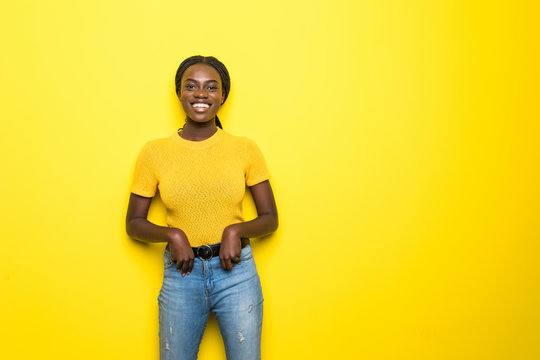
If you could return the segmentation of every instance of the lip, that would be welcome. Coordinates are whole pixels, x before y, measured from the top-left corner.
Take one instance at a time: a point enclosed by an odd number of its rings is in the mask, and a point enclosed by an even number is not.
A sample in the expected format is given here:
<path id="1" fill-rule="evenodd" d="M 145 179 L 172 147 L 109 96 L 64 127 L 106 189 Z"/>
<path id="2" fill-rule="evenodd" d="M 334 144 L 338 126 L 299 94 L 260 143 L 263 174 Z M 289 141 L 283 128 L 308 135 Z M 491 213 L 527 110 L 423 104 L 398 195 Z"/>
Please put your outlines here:
<path id="1" fill-rule="evenodd" d="M 197 101 L 197 102 L 190 103 L 191 107 L 192 107 L 193 111 L 202 113 L 208 111 L 212 105 L 213 104 L 209 104 L 211 103 L 201 101 Z M 205 104 L 209 106 L 205 108 L 203 107 L 194 107 L 195 104 Z"/>

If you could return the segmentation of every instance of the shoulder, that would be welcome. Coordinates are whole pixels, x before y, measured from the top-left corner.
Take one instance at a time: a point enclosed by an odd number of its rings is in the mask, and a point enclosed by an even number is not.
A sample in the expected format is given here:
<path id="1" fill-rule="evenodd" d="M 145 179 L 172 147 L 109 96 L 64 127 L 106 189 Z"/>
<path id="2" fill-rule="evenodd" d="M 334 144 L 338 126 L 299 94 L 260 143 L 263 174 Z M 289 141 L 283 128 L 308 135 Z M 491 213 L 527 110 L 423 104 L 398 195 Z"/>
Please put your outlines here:
<path id="1" fill-rule="evenodd" d="M 140 150 L 138 156 L 138 162 L 145 164 L 151 164 L 162 163 L 163 159 L 167 158 L 173 149 L 173 146 L 170 145 L 175 143 L 174 142 L 172 137 L 164 137 L 150 140 L 145 143 Z"/>
<path id="2" fill-rule="evenodd" d="M 173 134 L 173 135 L 165 137 L 158 138 L 147 141 L 142 148 L 141 152 L 158 152 L 171 146 L 174 145 L 174 141 L 173 136 L 177 134 Z"/>
<path id="3" fill-rule="evenodd" d="M 171 135 L 170 136 L 153 139 L 148 141 L 145 146 L 157 147 L 166 146 L 174 142 L 173 136 L 179 136 L 175 133 Z"/>
<path id="4" fill-rule="evenodd" d="M 222 130 L 224 140 L 229 144 L 237 147 L 242 149 L 243 150 L 249 150 L 253 148 L 257 148 L 256 142 L 246 136 L 234 135 L 232 134 Z"/>

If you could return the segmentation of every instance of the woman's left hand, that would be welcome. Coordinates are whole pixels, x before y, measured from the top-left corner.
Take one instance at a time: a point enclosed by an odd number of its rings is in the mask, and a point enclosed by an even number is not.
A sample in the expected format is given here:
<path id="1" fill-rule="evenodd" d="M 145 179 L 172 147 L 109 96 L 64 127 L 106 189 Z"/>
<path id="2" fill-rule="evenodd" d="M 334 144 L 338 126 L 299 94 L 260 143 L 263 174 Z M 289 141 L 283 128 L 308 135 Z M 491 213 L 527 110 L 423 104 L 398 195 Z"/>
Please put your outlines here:
<path id="1" fill-rule="evenodd" d="M 221 266 L 226 270 L 231 270 L 234 264 L 240 264 L 241 246 L 241 239 L 239 233 L 235 230 L 233 226 L 227 226 L 224 230 L 221 243 L 219 256 L 220 258 Z"/>

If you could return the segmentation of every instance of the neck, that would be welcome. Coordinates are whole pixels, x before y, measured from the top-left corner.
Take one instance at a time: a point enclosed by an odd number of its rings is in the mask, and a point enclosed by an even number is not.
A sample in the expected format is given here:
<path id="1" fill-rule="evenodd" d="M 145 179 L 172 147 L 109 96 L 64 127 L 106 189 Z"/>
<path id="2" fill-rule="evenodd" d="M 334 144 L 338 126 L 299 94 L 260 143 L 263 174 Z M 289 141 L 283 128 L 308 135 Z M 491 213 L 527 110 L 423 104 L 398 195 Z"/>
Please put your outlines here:
<path id="1" fill-rule="evenodd" d="M 199 123 L 187 118 L 185 124 L 179 133 L 181 137 L 187 140 L 195 141 L 199 141 L 204 140 L 210 137 L 217 132 L 218 128 L 216 127 L 214 119 L 203 123 Z"/>

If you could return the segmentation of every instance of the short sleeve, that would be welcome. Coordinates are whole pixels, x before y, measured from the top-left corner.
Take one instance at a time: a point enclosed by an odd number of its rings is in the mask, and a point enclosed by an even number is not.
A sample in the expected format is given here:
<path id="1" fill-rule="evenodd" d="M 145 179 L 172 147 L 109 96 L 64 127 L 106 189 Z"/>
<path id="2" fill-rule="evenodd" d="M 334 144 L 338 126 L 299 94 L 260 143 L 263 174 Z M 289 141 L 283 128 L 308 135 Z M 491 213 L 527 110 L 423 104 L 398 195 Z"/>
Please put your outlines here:
<path id="1" fill-rule="evenodd" d="M 140 152 L 136 162 L 134 176 L 131 191 L 133 193 L 145 197 L 152 197 L 155 195 L 158 182 L 154 169 L 155 168 L 153 159 L 153 155 L 150 143 L 147 143 Z"/>
<path id="2" fill-rule="evenodd" d="M 266 180 L 270 179 L 270 174 L 267 167 L 264 157 L 258 146 L 251 140 L 246 138 L 246 151 L 247 159 L 246 174 L 245 174 L 247 186 L 252 186 Z"/>

